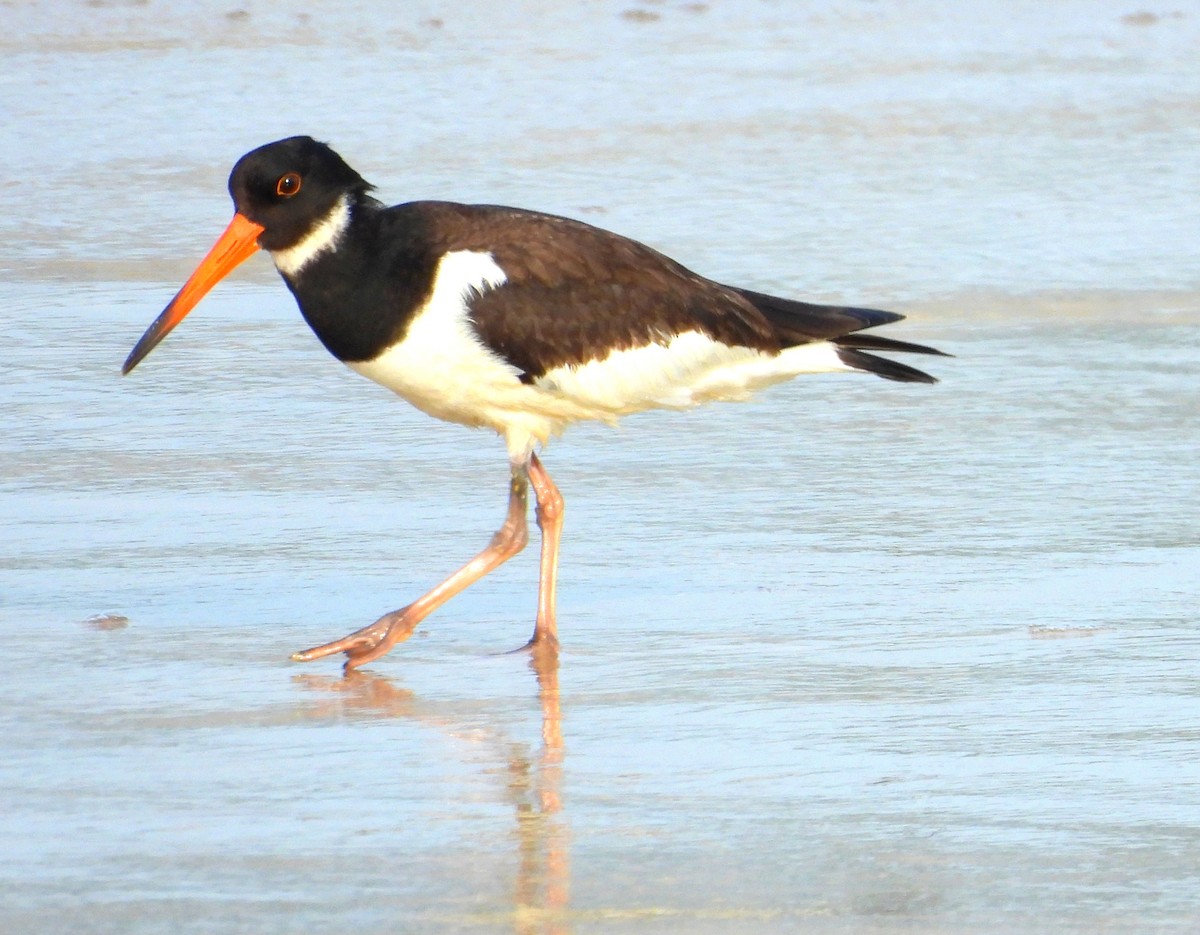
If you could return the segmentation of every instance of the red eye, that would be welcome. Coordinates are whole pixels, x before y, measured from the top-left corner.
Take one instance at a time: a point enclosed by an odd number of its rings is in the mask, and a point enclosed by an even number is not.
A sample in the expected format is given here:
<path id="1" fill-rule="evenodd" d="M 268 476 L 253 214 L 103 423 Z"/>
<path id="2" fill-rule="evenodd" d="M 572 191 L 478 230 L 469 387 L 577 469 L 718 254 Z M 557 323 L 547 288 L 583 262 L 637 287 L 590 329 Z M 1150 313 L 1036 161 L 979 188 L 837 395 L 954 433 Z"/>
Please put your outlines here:
<path id="1" fill-rule="evenodd" d="M 276 187 L 276 194 L 280 196 L 287 197 L 293 196 L 299 192 L 301 188 L 302 180 L 299 174 L 293 172 L 283 175 L 278 181 Z"/>

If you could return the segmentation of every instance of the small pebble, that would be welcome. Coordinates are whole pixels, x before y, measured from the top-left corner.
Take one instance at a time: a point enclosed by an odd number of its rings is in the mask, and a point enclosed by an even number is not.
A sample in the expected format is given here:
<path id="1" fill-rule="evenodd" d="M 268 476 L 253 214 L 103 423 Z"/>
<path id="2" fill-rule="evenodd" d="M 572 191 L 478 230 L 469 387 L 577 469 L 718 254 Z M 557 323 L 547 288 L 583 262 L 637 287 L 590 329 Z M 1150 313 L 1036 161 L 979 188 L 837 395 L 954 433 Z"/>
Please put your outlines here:
<path id="1" fill-rule="evenodd" d="M 90 629 L 101 631 L 108 631 L 126 628 L 130 623 L 129 618 L 119 614 L 111 613 L 105 613 L 92 616 L 83 621 L 83 625 Z"/>

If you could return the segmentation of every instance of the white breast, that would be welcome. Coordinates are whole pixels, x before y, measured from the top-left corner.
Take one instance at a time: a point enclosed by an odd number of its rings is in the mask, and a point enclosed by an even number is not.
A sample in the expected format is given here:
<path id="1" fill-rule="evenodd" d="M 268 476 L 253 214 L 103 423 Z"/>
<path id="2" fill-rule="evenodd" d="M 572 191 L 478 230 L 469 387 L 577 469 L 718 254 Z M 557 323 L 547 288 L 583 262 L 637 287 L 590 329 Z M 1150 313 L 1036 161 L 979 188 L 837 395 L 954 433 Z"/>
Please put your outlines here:
<path id="1" fill-rule="evenodd" d="M 444 254 L 438 265 L 430 298 L 413 318 L 402 340 L 370 361 L 347 363 L 353 370 L 394 391 L 425 412 L 439 419 L 477 427 L 490 427 L 505 437 L 511 457 L 517 460 L 527 457 L 535 441 L 545 441 L 572 420 L 588 416 L 521 382 L 519 370 L 490 349 L 479 339 L 470 322 L 467 302 L 472 294 L 503 286 L 508 278 L 489 252 L 455 251 Z"/>
<path id="2" fill-rule="evenodd" d="M 402 340 L 370 361 L 348 363 L 352 369 L 400 394 L 419 408 L 439 418 L 471 425 L 488 424 L 484 411 L 496 389 L 519 383 L 519 371 L 485 346 L 475 333 L 468 319 L 467 300 L 472 291 L 480 292 L 503 284 L 507 277 L 488 252 L 458 251 L 445 254 L 438 264 L 431 296 L 411 321 Z"/>

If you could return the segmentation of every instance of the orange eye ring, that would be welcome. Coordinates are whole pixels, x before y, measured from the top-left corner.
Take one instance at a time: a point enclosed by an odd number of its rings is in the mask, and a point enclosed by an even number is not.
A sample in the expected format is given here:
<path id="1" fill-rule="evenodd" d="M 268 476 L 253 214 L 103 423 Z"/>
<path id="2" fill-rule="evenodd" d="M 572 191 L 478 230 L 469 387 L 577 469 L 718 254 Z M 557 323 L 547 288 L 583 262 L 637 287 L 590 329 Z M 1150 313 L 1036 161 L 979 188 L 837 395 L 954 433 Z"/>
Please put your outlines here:
<path id="1" fill-rule="evenodd" d="M 276 187 L 276 195 L 283 197 L 292 197 L 300 191 L 302 183 L 301 176 L 297 173 L 293 172 L 289 172 L 278 179 Z"/>

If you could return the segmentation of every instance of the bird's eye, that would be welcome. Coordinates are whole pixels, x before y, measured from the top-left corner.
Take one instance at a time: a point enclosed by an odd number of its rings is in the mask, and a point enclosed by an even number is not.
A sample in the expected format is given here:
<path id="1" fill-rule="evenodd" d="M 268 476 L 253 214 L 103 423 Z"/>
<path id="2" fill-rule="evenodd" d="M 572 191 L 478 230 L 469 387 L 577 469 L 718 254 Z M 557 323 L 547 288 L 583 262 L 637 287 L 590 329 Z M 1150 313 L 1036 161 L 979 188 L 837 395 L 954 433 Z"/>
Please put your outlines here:
<path id="1" fill-rule="evenodd" d="M 293 196 L 299 192 L 301 188 L 302 181 L 301 177 L 298 173 L 290 172 L 279 178 L 276 187 L 276 194 L 280 196 L 287 197 Z"/>

